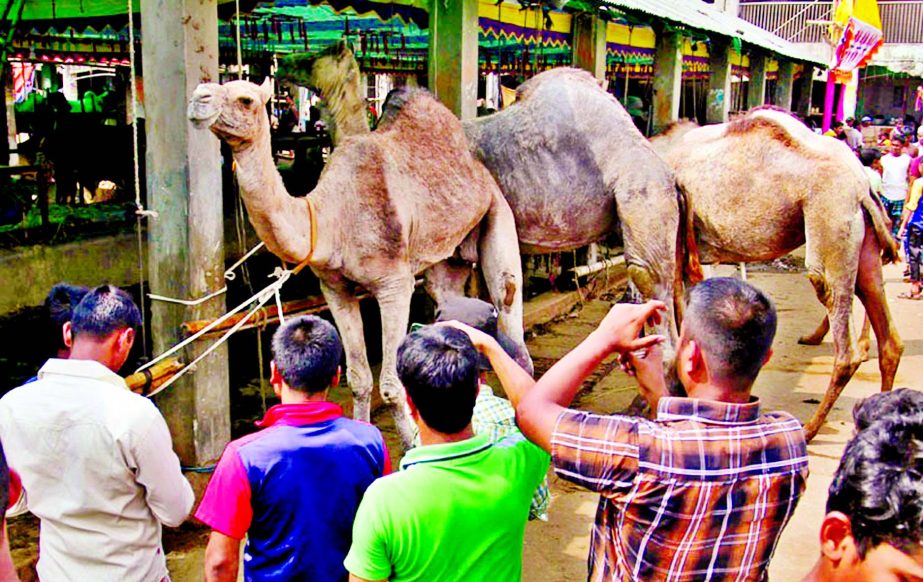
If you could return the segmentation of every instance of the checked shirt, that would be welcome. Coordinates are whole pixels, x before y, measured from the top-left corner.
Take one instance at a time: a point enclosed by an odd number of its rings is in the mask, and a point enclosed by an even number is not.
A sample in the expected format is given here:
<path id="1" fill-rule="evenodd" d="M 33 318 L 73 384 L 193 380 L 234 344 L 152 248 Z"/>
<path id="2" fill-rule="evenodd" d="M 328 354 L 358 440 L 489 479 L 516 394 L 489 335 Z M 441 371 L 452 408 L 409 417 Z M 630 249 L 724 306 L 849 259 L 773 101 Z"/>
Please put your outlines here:
<path id="1" fill-rule="evenodd" d="M 552 459 L 557 475 L 600 494 L 588 561 L 590 581 L 762 581 L 779 537 L 804 489 L 809 468 L 802 424 L 785 412 L 761 413 L 758 399 L 739 404 L 673 397 L 660 399 L 656 421 L 626 416 L 600 416 L 568 409 L 559 416 L 552 440 Z"/>

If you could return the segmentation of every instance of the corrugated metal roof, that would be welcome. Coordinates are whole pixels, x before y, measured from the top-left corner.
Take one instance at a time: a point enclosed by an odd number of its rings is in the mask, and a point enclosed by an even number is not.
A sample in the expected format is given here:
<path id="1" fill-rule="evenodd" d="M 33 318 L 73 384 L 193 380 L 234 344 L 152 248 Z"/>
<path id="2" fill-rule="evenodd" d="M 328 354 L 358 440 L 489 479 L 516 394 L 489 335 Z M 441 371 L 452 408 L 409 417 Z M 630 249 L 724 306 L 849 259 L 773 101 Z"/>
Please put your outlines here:
<path id="1" fill-rule="evenodd" d="M 640 12 L 664 19 L 676 24 L 729 37 L 738 37 L 743 43 L 754 45 L 791 59 L 827 66 L 827 63 L 817 59 L 814 55 L 798 46 L 768 31 L 735 16 L 713 8 L 699 0 L 603 0 L 604 3 L 620 9 Z"/>

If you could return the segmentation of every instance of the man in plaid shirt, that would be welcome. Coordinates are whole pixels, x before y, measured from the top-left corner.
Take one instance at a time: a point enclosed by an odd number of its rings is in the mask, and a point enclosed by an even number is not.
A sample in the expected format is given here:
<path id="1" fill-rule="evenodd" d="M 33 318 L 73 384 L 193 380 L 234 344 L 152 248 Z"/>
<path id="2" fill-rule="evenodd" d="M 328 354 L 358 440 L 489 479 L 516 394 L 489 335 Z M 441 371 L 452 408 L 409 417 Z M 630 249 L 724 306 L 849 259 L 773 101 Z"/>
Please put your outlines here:
<path id="1" fill-rule="evenodd" d="M 669 397 L 663 375 L 659 336 L 638 337 L 646 321 L 659 322 L 665 304 L 656 301 L 641 305 L 616 305 L 593 333 L 545 374 L 517 407 L 519 426 L 528 438 L 550 452 L 557 475 L 601 494 L 589 556 L 589 579 L 634 581 L 763 580 L 780 533 L 790 517 L 805 486 L 808 470 L 805 439 L 800 423 L 787 412 L 761 413 L 759 400 L 750 393 L 753 382 L 770 355 L 777 322 L 773 305 L 757 288 L 736 279 L 718 278 L 705 281 L 690 290 L 677 353 L 677 374 L 689 397 Z M 657 412 L 655 420 L 617 415 L 603 416 L 567 409 L 585 379 L 608 355 L 619 353 L 624 367 L 636 377 L 641 393 Z"/>

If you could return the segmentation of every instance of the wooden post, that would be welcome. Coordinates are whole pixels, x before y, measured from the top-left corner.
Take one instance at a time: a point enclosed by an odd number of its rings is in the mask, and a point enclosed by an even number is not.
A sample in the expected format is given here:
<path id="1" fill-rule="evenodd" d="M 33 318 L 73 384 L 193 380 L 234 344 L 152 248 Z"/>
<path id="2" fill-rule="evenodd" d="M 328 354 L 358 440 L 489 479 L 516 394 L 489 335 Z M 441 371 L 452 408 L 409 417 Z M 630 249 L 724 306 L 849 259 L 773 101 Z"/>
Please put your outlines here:
<path id="1" fill-rule="evenodd" d="M 786 110 L 792 110 L 792 102 L 794 78 L 794 63 L 790 61 L 784 60 L 779 63 L 778 76 L 775 87 L 774 104 Z"/>
<path id="2" fill-rule="evenodd" d="M 653 129 L 655 134 L 662 130 L 671 123 L 678 120 L 680 104 L 682 76 L 682 51 L 683 39 L 679 33 L 666 31 L 663 26 L 655 27 L 657 40 L 654 67 L 654 77 L 653 81 L 654 97 Z"/>
<path id="3" fill-rule="evenodd" d="M 756 53 L 750 53 L 749 78 L 747 100 L 748 110 L 766 104 L 766 71 L 767 59 L 764 55 Z"/>
<path id="4" fill-rule="evenodd" d="M 224 254 L 222 197 L 219 142 L 210 132 L 195 129 L 186 117 L 187 99 L 199 82 L 218 82 L 218 35 L 217 0 L 142 0 L 144 105 L 146 116 L 147 161 L 146 173 L 149 207 L 160 215 L 148 220 L 149 278 L 151 293 L 183 299 L 198 298 L 223 286 Z M 218 458 L 230 437 L 230 417 L 227 351 L 225 345 L 197 365 L 196 371 L 177 382 L 156 399 L 170 427 L 175 448 L 184 465 L 199 465 Z M 217 317 L 226 310 L 223 296 L 192 308 L 161 302 L 152 303 L 152 332 L 155 354 L 175 344 L 181 337 L 181 325 L 185 320 Z M 197 356 L 205 346 L 197 345 L 187 350 L 185 362 Z"/>
<path id="5" fill-rule="evenodd" d="M 708 82 L 708 91 L 706 103 L 706 123 L 723 123 L 728 122 L 731 96 L 732 70 L 730 55 L 731 49 L 729 43 L 714 39 L 709 50 L 709 68 L 712 73 Z"/>
<path id="6" fill-rule="evenodd" d="M 431 0 L 429 23 L 428 81 L 430 89 L 438 99 L 462 119 L 476 118 L 478 67 L 478 0 Z"/>
<path id="7" fill-rule="evenodd" d="M 576 13 L 573 19 L 573 66 L 589 71 L 597 80 L 606 80 L 606 22 L 602 20 L 593 14 L 585 13 Z"/>

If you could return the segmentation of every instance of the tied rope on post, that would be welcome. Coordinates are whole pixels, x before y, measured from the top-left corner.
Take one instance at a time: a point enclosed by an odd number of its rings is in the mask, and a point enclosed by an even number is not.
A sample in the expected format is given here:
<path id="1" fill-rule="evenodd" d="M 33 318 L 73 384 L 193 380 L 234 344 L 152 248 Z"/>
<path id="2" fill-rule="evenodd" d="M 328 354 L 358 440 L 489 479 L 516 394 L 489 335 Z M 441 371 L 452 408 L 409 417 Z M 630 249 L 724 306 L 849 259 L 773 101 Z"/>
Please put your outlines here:
<path id="1" fill-rule="evenodd" d="M 307 256 L 302 262 L 290 270 L 279 267 L 269 276 L 276 277 L 275 281 L 196 333 L 137 369 L 137 373 L 151 367 L 194 342 L 229 318 L 255 302 L 257 303 L 239 321 L 188 364 L 181 369 L 174 375 L 147 395 L 151 397 L 161 392 L 192 369 L 195 365 L 213 352 L 225 342 L 256 314 L 262 310 L 265 304 L 278 294 L 279 289 L 293 276 L 299 274 L 311 261 L 316 244 L 317 235 L 316 214 L 313 201 L 309 196 L 306 200 L 309 215 L 311 247 Z"/>

